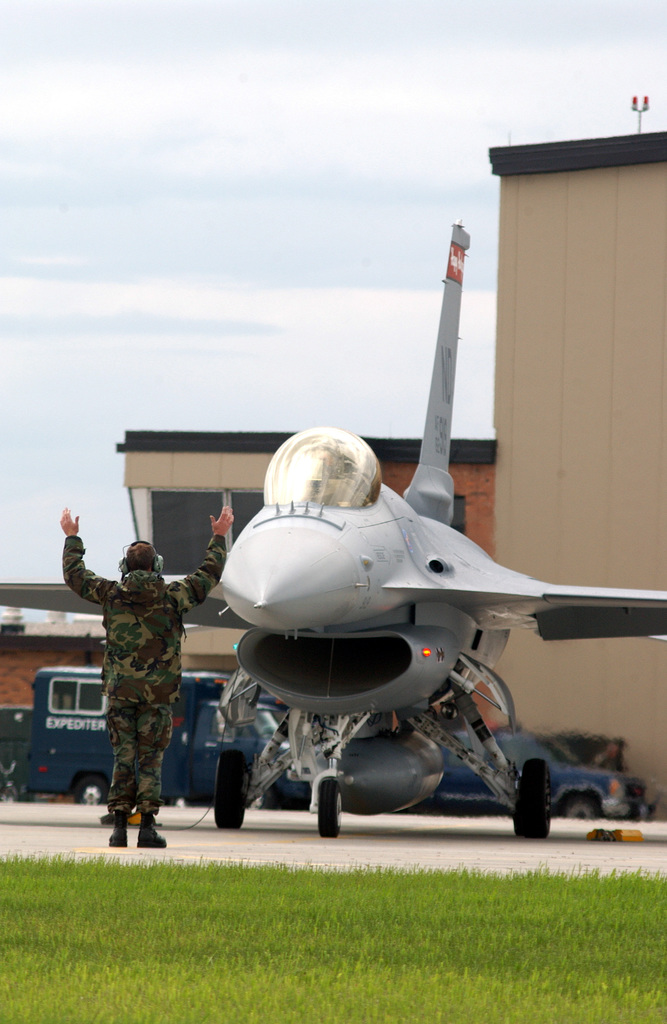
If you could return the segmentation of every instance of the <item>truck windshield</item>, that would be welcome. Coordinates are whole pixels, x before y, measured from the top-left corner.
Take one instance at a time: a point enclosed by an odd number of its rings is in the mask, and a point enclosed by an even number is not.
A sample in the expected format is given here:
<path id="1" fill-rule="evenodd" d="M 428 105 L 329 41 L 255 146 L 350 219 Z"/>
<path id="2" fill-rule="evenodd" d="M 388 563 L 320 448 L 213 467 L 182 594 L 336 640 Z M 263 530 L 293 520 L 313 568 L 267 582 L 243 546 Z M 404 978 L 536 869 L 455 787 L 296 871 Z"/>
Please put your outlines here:
<path id="1" fill-rule="evenodd" d="M 258 709 L 254 720 L 251 724 L 243 726 L 231 726 L 227 724 L 223 713 L 216 707 L 216 713 L 212 716 L 210 729 L 211 734 L 224 741 L 232 741 L 242 738 L 254 738 L 258 736 L 262 739 L 269 739 L 274 733 L 278 725 L 278 720 L 270 710 Z"/>
<path id="2" fill-rule="evenodd" d="M 314 428 L 294 435 L 278 449 L 267 470 L 264 497 L 266 505 L 281 505 L 293 502 L 310 502 L 326 506 L 358 508 L 374 504 L 378 499 L 381 483 L 381 469 L 377 458 L 367 443 L 353 433 L 335 428 Z"/>

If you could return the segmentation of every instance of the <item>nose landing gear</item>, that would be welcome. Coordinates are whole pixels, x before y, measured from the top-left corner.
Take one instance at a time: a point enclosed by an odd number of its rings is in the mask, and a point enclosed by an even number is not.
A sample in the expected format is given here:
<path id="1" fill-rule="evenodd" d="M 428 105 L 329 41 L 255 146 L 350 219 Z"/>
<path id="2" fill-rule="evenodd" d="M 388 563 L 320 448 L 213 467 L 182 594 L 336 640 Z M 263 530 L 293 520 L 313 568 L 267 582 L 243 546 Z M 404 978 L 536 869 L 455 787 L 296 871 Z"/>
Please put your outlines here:
<path id="1" fill-rule="evenodd" d="M 320 836 L 325 837 L 336 838 L 340 832 L 342 812 L 342 799 L 338 778 L 326 777 L 320 782 L 318 804 L 318 824 Z"/>

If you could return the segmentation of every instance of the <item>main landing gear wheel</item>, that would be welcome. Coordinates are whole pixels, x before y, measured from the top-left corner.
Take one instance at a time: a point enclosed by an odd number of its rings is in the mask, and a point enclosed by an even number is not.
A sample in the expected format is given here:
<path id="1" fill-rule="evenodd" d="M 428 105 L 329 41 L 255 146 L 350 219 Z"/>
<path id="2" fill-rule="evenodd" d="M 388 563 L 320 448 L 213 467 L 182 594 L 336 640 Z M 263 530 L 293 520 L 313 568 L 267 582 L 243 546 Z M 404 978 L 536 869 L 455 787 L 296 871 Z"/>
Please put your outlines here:
<path id="1" fill-rule="evenodd" d="M 328 777 L 323 779 L 320 785 L 318 800 L 318 823 L 320 836 L 335 838 L 339 835 L 341 825 L 342 801 L 339 783 L 336 778 Z"/>
<path id="2" fill-rule="evenodd" d="M 550 832 L 551 810 L 551 791 L 549 766 L 545 760 L 535 758 L 527 760 L 524 765 L 519 782 L 518 798 L 514 818 L 514 830 L 516 835 L 528 838 L 546 838 Z"/>
<path id="3" fill-rule="evenodd" d="M 219 757 L 216 774 L 214 797 L 214 809 L 215 823 L 218 828 L 237 829 L 242 826 L 245 810 L 245 798 L 247 790 L 247 767 L 244 753 L 239 750 L 233 750 L 222 751 Z"/>

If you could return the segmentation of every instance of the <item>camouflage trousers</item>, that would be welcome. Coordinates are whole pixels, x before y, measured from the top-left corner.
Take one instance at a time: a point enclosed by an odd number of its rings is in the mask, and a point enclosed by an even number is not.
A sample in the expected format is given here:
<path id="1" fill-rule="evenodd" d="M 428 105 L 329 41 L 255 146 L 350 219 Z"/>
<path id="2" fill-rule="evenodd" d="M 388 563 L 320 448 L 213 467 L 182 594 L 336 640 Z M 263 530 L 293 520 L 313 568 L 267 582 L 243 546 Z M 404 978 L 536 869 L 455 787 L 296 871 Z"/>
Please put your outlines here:
<path id="1" fill-rule="evenodd" d="M 156 812 L 161 805 L 161 775 L 163 756 L 172 736 L 172 716 L 170 706 L 115 700 L 110 698 L 107 712 L 107 723 L 114 756 L 113 776 L 108 798 L 109 812 L 120 811 L 130 814 L 135 806 L 140 813 Z"/>

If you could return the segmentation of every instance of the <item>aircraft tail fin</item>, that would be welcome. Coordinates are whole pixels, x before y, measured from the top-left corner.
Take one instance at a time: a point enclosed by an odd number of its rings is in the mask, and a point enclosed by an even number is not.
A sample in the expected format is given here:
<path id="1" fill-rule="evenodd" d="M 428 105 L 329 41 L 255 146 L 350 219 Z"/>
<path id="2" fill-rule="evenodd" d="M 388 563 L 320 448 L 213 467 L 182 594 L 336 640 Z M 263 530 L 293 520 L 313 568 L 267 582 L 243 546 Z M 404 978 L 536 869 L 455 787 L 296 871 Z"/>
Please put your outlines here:
<path id="1" fill-rule="evenodd" d="M 419 463 L 413 479 L 403 496 L 418 514 L 449 524 L 453 518 L 454 495 L 453 481 L 448 471 L 451 437 L 451 428 L 461 300 L 465 254 L 469 247 L 470 238 L 459 221 L 453 227 L 428 407 Z"/>

